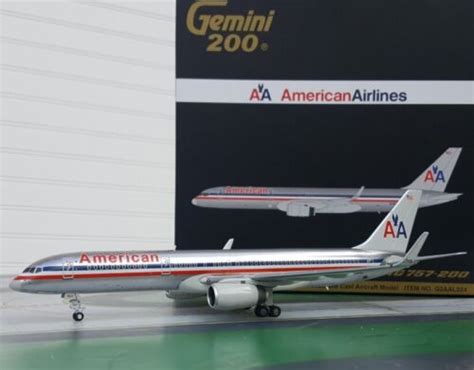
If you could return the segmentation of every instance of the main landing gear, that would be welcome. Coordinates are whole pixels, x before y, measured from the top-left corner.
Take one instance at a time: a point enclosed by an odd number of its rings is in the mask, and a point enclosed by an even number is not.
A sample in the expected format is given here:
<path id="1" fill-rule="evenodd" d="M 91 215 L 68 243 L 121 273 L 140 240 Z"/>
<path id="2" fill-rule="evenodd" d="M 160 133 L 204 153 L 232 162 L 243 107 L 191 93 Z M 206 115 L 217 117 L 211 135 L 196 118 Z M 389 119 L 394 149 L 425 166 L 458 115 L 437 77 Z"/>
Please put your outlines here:
<path id="1" fill-rule="evenodd" d="M 74 321 L 79 322 L 83 320 L 84 319 L 84 315 L 83 310 L 84 312 L 85 307 L 82 306 L 79 296 L 76 294 L 71 294 L 64 293 L 62 296 L 64 303 L 69 305 L 70 308 L 74 311 L 72 315 Z"/>
<path id="2" fill-rule="evenodd" d="M 264 303 L 265 304 L 260 304 L 256 306 L 254 311 L 256 316 L 259 317 L 279 317 L 281 313 L 281 309 L 280 307 L 273 304 L 273 289 L 269 288 L 264 290 L 266 290 L 266 299 Z"/>
<path id="3" fill-rule="evenodd" d="M 276 317 L 280 316 L 281 312 L 281 310 L 279 306 L 273 305 L 268 306 L 264 305 L 257 305 L 255 309 L 255 315 L 258 317 L 265 317 L 269 316 L 270 317 Z"/>

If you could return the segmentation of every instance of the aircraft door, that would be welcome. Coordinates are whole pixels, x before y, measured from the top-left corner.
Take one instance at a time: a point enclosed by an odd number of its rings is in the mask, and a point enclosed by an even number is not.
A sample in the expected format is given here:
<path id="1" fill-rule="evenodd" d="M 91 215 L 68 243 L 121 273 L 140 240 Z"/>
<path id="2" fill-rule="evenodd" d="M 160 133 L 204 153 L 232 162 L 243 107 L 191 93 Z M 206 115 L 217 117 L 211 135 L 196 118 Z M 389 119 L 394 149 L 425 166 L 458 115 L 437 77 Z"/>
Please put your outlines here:
<path id="1" fill-rule="evenodd" d="M 170 258 L 167 256 L 163 256 L 165 257 L 161 257 L 161 263 L 162 275 L 170 275 Z"/>
<path id="2" fill-rule="evenodd" d="M 74 261 L 72 260 L 67 260 L 63 263 L 63 267 L 62 274 L 64 280 L 70 280 L 74 278 Z"/>

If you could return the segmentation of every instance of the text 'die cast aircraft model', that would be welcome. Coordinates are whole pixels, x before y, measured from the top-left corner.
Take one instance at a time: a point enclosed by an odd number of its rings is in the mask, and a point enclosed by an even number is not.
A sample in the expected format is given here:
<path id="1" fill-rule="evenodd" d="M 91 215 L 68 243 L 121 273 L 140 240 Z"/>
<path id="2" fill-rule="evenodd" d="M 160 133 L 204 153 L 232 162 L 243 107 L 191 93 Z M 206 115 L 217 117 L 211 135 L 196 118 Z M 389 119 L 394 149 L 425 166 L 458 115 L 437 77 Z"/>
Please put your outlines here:
<path id="1" fill-rule="evenodd" d="M 422 191 L 408 190 L 397 204 L 365 242 L 351 249 L 314 249 L 232 250 L 232 238 L 220 251 L 163 251 L 87 252 L 54 256 L 40 260 L 27 268 L 10 283 L 12 290 L 29 293 L 61 294 L 74 310 L 73 317 L 76 321 L 82 320 L 84 316 L 78 293 L 93 293 L 150 290 L 166 290 L 169 298 L 183 298 L 206 295 L 210 307 L 219 310 L 232 310 L 253 308 L 258 317 L 278 317 L 282 311 L 273 302 L 273 289 L 291 289 L 305 287 L 326 287 L 375 278 L 406 268 L 424 260 L 460 255 L 466 252 L 433 255 L 420 257 L 419 253 L 428 235 L 425 231 L 406 253 L 407 247 Z"/>
<path id="2" fill-rule="evenodd" d="M 224 186 L 207 189 L 195 197 L 192 202 L 195 206 L 211 208 L 277 210 L 285 212 L 288 216 L 299 217 L 307 217 L 322 213 L 386 212 L 390 210 L 403 194 L 405 190 L 412 189 L 423 190 L 420 207 L 426 207 L 445 203 L 456 200 L 461 194 L 457 193 L 446 193 L 445 189 L 461 152 L 462 148 L 449 148 L 411 184 L 400 189 L 335 188 L 295 188 L 240 186 Z"/>

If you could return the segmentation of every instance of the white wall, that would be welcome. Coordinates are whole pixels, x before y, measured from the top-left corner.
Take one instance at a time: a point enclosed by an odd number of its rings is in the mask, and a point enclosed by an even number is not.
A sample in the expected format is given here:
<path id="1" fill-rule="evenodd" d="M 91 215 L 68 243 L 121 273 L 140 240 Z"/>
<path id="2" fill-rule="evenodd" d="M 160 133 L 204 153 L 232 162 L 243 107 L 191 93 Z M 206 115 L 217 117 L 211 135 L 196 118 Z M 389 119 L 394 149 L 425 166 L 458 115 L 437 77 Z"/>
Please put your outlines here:
<path id="1" fill-rule="evenodd" d="M 3 1 L 1 13 L 1 191 L 1 239 L 0 274 L 13 274 L 35 260 L 52 254 L 86 250 L 169 249 L 174 245 L 174 188 L 175 170 L 174 71 L 175 1 L 119 2 L 45 2 Z"/>

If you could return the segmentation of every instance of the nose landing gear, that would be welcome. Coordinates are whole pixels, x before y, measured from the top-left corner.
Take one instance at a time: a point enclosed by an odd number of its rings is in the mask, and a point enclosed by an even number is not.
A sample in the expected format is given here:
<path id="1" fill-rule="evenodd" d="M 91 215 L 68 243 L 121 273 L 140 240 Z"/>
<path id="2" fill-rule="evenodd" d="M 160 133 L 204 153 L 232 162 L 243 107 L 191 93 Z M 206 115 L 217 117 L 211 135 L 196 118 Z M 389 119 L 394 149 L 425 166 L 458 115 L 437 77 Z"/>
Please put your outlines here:
<path id="1" fill-rule="evenodd" d="M 84 317 L 84 316 L 83 312 L 74 312 L 72 316 L 75 321 L 82 321 Z"/>
<path id="2" fill-rule="evenodd" d="M 81 303 L 80 298 L 77 294 L 71 294 L 64 293 L 62 296 L 64 303 L 69 305 L 70 308 L 74 311 L 72 317 L 74 321 L 79 322 L 83 320 L 85 316 L 83 312 L 85 310 L 85 306 L 84 308 Z"/>

